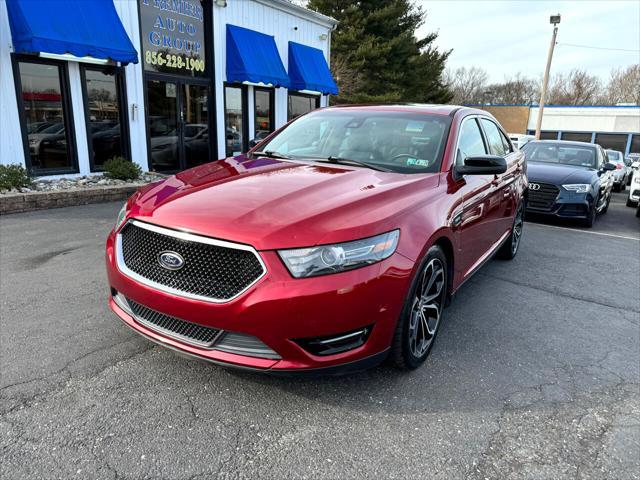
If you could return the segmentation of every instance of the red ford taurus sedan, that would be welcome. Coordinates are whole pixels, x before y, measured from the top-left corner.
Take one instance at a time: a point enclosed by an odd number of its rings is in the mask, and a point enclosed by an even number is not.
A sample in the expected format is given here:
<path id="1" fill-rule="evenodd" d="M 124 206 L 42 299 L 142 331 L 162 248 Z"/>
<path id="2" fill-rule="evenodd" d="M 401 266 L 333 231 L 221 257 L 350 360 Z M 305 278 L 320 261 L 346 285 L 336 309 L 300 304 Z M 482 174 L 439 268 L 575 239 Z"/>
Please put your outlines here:
<path id="1" fill-rule="evenodd" d="M 126 324 L 150 340 L 175 350 L 223 365 L 275 373 L 308 372 L 339 373 L 373 366 L 389 356 L 398 367 L 411 370 L 423 364 L 435 341 L 445 305 L 460 286 L 494 254 L 509 260 L 516 255 L 521 237 L 527 180 L 523 155 L 514 149 L 500 125 L 485 111 L 450 106 L 400 105 L 335 107 L 318 110 L 298 118 L 262 141 L 248 154 L 202 165 L 141 189 L 126 202 L 107 241 L 106 252 L 111 308 Z"/>

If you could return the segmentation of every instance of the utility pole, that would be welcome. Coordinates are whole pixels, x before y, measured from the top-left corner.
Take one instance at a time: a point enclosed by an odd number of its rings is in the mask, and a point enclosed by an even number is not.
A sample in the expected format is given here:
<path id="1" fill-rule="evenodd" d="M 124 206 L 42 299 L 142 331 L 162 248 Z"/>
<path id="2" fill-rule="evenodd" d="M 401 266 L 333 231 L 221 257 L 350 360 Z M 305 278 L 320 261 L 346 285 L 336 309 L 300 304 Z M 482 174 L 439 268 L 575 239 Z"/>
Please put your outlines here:
<path id="1" fill-rule="evenodd" d="M 541 129 L 546 93 L 548 85 L 550 69 L 557 35 L 558 27 L 561 18 L 560 14 L 550 16 L 550 23 L 554 25 L 553 33 L 548 53 L 547 62 L 541 90 L 541 95 L 539 104 L 537 121 L 535 135 L 535 139 L 539 139 Z"/>

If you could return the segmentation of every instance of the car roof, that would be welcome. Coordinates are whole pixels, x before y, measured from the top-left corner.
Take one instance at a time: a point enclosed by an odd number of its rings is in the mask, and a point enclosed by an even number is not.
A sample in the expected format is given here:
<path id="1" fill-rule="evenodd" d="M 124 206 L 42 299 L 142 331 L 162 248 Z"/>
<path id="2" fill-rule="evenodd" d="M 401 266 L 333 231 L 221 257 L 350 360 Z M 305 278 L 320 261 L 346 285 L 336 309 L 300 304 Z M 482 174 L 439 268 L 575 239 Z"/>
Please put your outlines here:
<path id="1" fill-rule="evenodd" d="M 587 146 L 595 149 L 597 145 L 592 143 L 586 142 L 573 141 L 565 140 L 532 140 L 527 143 L 543 143 L 563 145 L 571 145 L 584 147 Z"/>
<path id="2" fill-rule="evenodd" d="M 452 116 L 459 111 L 467 111 L 471 113 L 483 114 L 489 117 L 493 116 L 487 111 L 462 106 L 454 105 L 426 104 L 412 103 L 396 103 L 394 104 L 348 104 L 338 105 L 324 108 L 321 110 L 347 109 L 361 111 L 395 111 L 430 114 L 448 116 Z"/>

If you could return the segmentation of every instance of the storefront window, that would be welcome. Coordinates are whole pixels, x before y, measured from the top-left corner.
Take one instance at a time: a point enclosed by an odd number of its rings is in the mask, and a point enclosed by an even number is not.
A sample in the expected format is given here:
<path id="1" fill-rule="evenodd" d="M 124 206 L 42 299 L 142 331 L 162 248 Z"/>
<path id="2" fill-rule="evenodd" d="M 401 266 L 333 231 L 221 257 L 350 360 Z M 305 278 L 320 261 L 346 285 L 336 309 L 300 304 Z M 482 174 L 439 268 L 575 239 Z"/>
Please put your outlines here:
<path id="1" fill-rule="evenodd" d="M 636 134 L 634 134 L 633 136 L 632 134 L 632 139 L 629 153 L 631 153 L 640 154 L 640 135 Z"/>
<path id="2" fill-rule="evenodd" d="M 121 88 L 121 72 L 113 67 L 105 68 L 83 67 L 82 72 L 89 151 L 91 166 L 92 170 L 102 168 L 106 160 L 119 156 L 128 157 L 125 147 L 125 138 L 123 134 L 126 128 Z"/>
<path id="3" fill-rule="evenodd" d="M 589 132 L 562 132 L 561 137 L 562 140 L 571 141 L 576 141 L 589 143 L 591 142 L 592 134 Z"/>
<path id="4" fill-rule="evenodd" d="M 320 107 L 320 96 L 295 93 L 289 93 L 288 100 L 288 120 L 290 120 Z"/>
<path id="5" fill-rule="evenodd" d="M 255 129 L 253 138 L 257 141 L 264 139 L 269 134 L 274 131 L 274 91 L 271 89 L 254 88 L 254 101 L 255 105 L 254 128 Z"/>
<path id="6" fill-rule="evenodd" d="M 226 157 L 239 155 L 245 148 L 245 140 L 244 136 L 245 114 L 246 105 L 245 98 L 245 91 L 244 87 L 238 86 L 225 86 L 225 135 Z"/>
<path id="7" fill-rule="evenodd" d="M 541 131 L 540 134 L 540 140 L 556 140 L 558 137 L 558 132 L 556 131 Z"/>
<path id="8" fill-rule="evenodd" d="M 255 112 L 255 119 L 254 124 L 255 128 L 254 137 L 257 140 L 262 140 L 270 133 L 274 131 L 274 91 L 271 89 L 266 89 L 254 88 Z"/>
<path id="9" fill-rule="evenodd" d="M 626 151 L 626 146 L 628 139 L 628 134 L 610 134 L 598 133 L 596 135 L 595 142 L 603 147 L 603 148 L 608 149 L 624 152 Z"/>
<path id="10" fill-rule="evenodd" d="M 61 66 L 55 63 L 18 61 L 20 89 L 19 95 L 22 102 L 22 106 L 28 143 L 29 161 L 29 166 L 36 174 L 43 173 L 68 172 L 74 170 L 74 164 L 70 142 L 72 128 L 70 128 L 67 98 L 68 94 Z"/>

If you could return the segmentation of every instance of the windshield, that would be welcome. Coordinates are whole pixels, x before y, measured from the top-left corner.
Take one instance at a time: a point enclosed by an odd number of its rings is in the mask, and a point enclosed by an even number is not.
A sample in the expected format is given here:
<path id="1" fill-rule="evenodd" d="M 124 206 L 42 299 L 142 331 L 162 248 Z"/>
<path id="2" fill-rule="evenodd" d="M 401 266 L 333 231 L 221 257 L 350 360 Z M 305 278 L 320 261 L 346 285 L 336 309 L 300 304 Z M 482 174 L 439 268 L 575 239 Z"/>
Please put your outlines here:
<path id="1" fill-rule="evenodd" d="M 607 151 L 607 156 L 609 161 L 615 163 L 621 163 L 623 162 L 623 158 L 621 152 L 615 151 Z"/>
<path id="2" fill-rule="evenodd" d="M 528 161 L 561 164 L 592 168 L 596 168 L 596 152 L 594 148 L 587 146 L 583 147 L 576 145 L 567 144 L 533 143 L 529 143 L 521 149 L 525 154 Z"/>
<path id="3" fill-rule="evenodd" d="M 295 159 L 322 159 L 333 158 L 354 160 L 396 172 L 409 173 L 438 172 L 451 119 L 447 116 L 419 114 L 408 112 L 384 112 L 369 110 L 334 109 L 315 112 L 302 116 L 294 121 L 268 143 L 259 147 L 261 151 L 279 153 Z"/>

